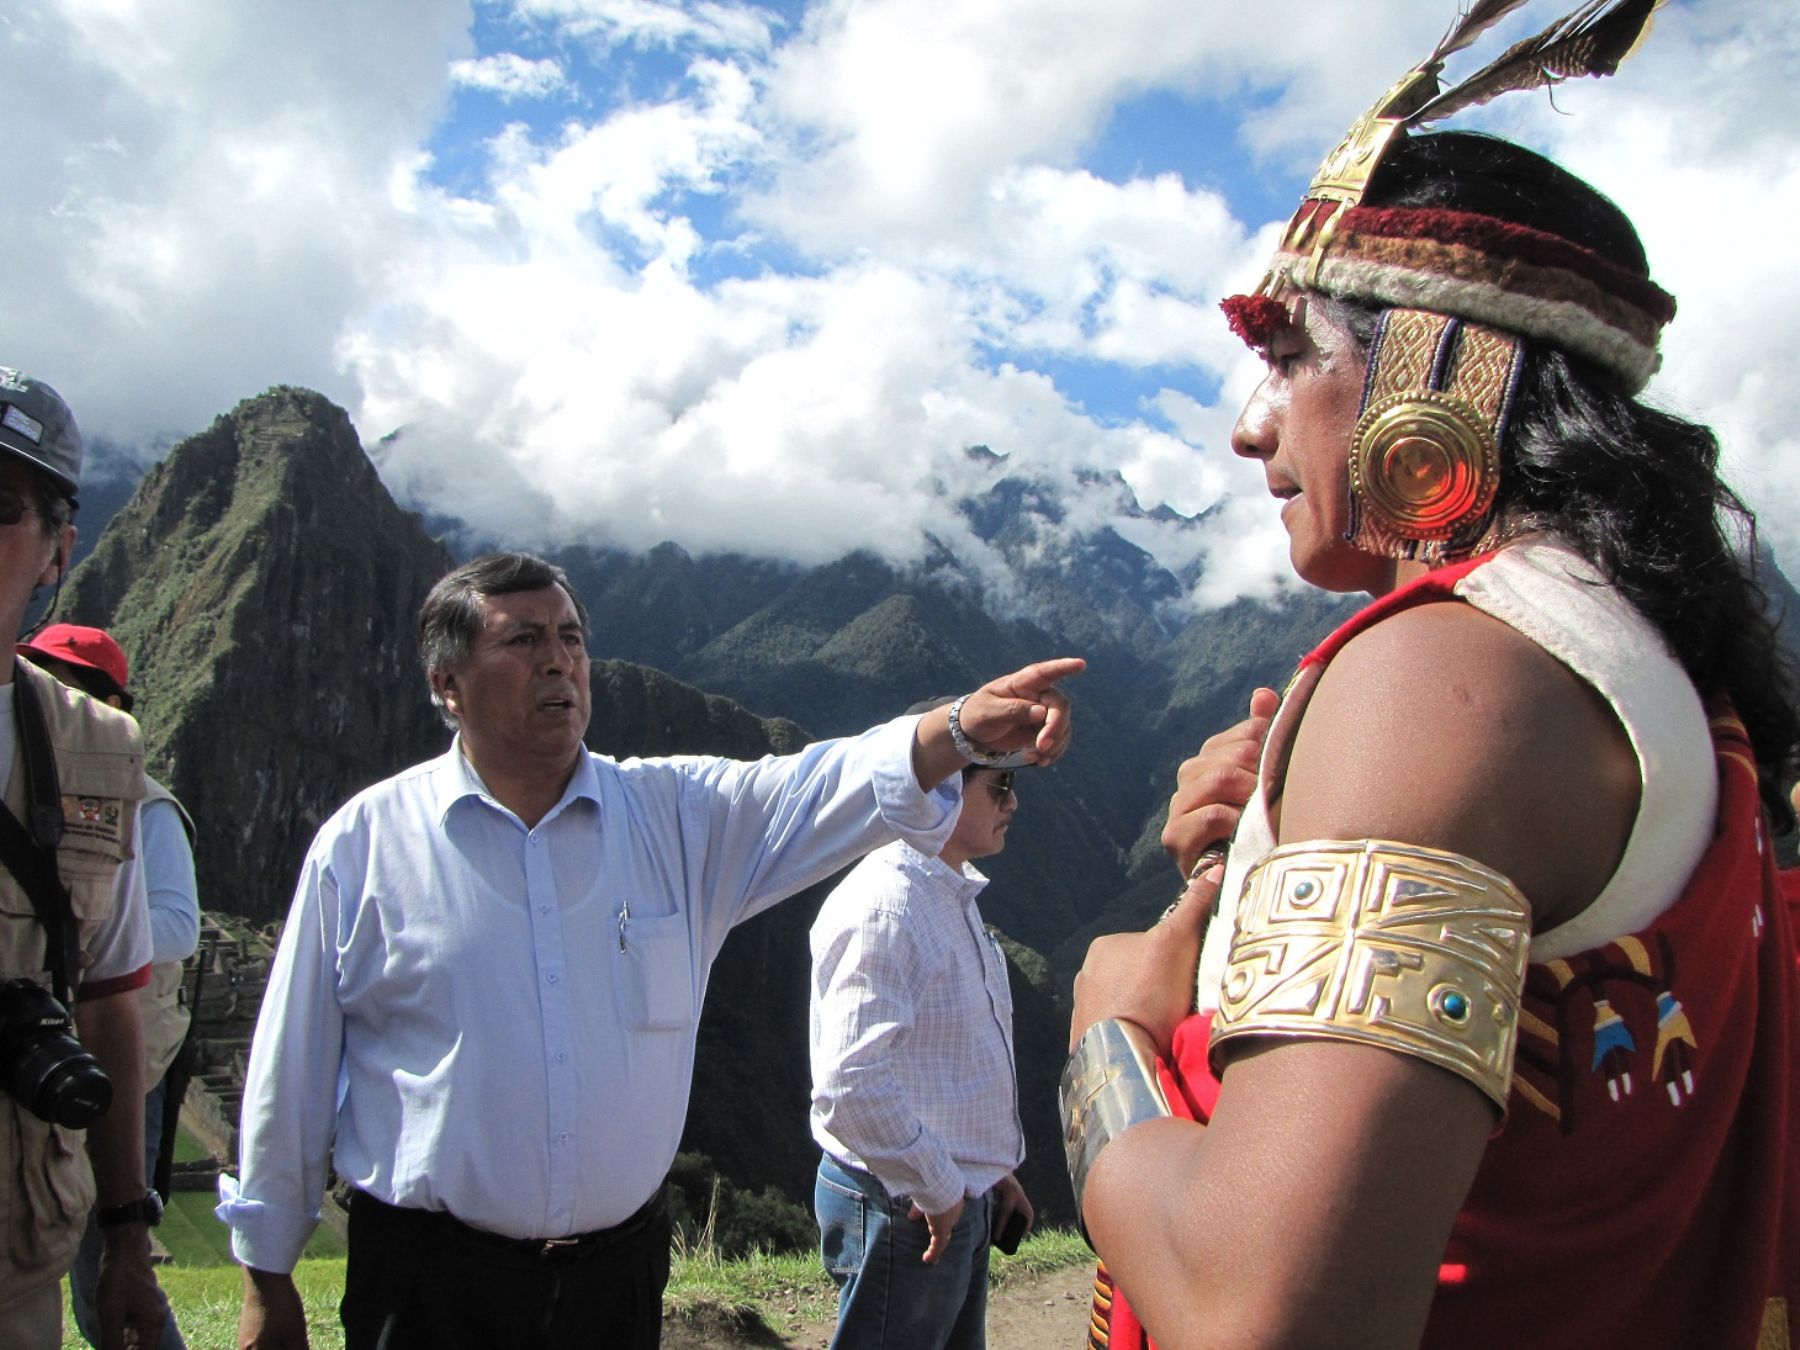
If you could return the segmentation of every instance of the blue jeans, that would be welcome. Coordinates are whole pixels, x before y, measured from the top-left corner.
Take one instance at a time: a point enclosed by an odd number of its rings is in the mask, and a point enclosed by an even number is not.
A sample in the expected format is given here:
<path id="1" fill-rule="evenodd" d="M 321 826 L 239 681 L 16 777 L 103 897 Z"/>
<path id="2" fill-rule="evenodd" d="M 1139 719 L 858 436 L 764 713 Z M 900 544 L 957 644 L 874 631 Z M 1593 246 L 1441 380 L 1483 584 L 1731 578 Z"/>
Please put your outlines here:
<path id="1" fill-rule="evenodd" d="M 826 1270 L 839 1288 L 839 1315 L 831 1350 L 980 1350 L 984 1347 L 992 1199 L 992 1194 L 967 1198 L 947 1251 L 936 1265 L 922 1264 L 930 1233 L 924 1219 L 908 1219 L 910 1201 L 895 1201 L 872 1175 L 844 1167 L 825 1154 L 818 1169 L 814 1203 L 821 1234 L 821 1256 Z"/>
<path id="2" fill-rule="evenodd" d="M 100 1329 L 96 1299 L 103 1243 L 99 1229 L 90 1213 L 69 1279 L 71 1302 L 78 1328 L 89 1345 L 98 1346 Z M 164 1083 L 160 1081 L 145 1097 L 146 1181 L 152 1176 L 159 1151 L 163 1116 Z M 154 1350 L 187 1350 L 171 1310 L 165 1319 L 161 1344 Z"/>

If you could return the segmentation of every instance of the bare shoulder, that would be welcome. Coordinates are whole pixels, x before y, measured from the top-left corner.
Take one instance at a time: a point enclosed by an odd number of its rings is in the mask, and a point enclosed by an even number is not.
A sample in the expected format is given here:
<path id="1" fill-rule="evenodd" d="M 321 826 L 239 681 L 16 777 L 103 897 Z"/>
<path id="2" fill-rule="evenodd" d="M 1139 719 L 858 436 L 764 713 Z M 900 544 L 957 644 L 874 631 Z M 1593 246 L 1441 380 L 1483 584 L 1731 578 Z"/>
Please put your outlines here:
<path id="1" fill-rule="evenodd" d="M 1464 603 L 1418 605 L 1376 624 L 1349 642 L 1326 669 L 1306 711 L 1290 763 L 1282 807 L 1283 842 L 1312 838 L 1385 838 L 1442 848 L 1474 858 L 1513 878 L 1532 902 L 1541 926 L 1571 917 L 1595 897 L 1615 869 L 1636 815 L 1640 778 L 1635 753 L 1610 706 L 1574 672 L 1515 629 Z"/>

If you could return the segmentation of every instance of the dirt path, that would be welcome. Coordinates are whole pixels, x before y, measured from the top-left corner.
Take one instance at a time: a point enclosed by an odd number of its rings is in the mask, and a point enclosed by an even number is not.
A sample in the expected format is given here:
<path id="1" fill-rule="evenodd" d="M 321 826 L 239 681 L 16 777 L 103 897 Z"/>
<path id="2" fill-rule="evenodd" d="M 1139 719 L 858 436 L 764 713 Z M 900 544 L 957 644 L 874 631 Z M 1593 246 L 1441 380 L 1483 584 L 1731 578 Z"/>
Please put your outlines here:
<path id="1" fill-rule="evenodd" d="M 1093 1287 L 1093 1266 L 1087 1263 L 1027 1280 L 1016 1281 L 993 1293 L 988 1320 L 988 1344 L 991 1350 L 1078 1350 L 1085 1345 Z"/>
<path id="2" fill-rule="evenodd" d="M 990 1292 L 987 1332 L 988 1350 L 1081 1350 L 1088 1322 L 1092 1266 L 1080 1265 L 1043 1275 L 1017 1278 Z M 724 1347 L 766 1347 L 770 1350 L 821 1350 L 829 1344 L 834 1322 L 828 1319 L 803 1321 L 780 1335 L 761 1327 L 703 1327 L 666 1321 L 662 1343 L 666 1350 L 720 1350 Z"/>

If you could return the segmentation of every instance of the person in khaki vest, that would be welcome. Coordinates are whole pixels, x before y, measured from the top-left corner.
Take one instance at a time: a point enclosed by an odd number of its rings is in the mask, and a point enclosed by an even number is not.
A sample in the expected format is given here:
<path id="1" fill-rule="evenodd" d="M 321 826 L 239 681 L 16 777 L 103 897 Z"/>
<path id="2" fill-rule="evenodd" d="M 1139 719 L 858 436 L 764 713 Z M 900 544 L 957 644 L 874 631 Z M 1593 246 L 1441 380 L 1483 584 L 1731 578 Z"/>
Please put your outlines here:
<path id="1" fill-rule="evenodd" d="M 197 950 L 199 913 L 192 846 L 193 824 L 184 807 L 164 786 L 146 774 L 138 821 L 139 850 L 143 858 L 152 942 L 152 980 L 138 994 L 145 1039 L 147 1092 L 144 1101 L 146 1179 L 154 1184 L 157 1157 L 164 1145 L 165 1079 L 187 1033 L 191 1015 L 181 996 L 185 960 Z M 105 629 L 59 622 L 45 627 L 20 646 L 20 654 L 67 685 L 125 713 L 135 713 L 128 656 Z M 102 1241 L 97 1222 L 90 1218 L 69 1278 L 72 1308 L 81 1334 L 90 1345 L 98 1346 L 101 1338 L 95 1301 Z M 159 1350 L 186 1350 L 173 1315 L 166 1319 Z"/>
<path id="2" fill-rule="evenodd" d="M 161 1214 L 143 1172 L 143 1033 L 137 993 L 150 979 L 150 939 L 142 869 L 134 851 L 135 808 L 143 787 L 137 727 L 130 718 L 67 688 L 16 656 L 17 634 L 35 589 L 60 582 L 75 538 L 73 515 L 83 448 L 71 412 L 53 388 L 0 366 L 0 686 L 0 775 L 7 811 L 46 848 L 60 813 L 60 834 L 51 857 L 74 919 L 71 957 L 53 949 L 29 891 L 9 865 L 0 868 L 0 1065 L 9 1047 L 42 1035 L 10 1010 L 37 1000 L 63 978 L 73 990 L 73 1028 L 80 1041 L 55 1051 L 66 1065 L 84 1049 L 111 1082 L 111 1102 L 84 1131 L 54 1122 L 44 1087 L 18 1074 L 0 1075 L 0 1344 L 10 1350 L 58 1350 L 61 1344 L 61 1277 L 71 1264 L 90 1207 L 105 1235 L 98 1295 L 102 1350 L 155 1345 L 167 1308 L 150 1267 L 148 1228 Z M 61 810 L 30 808 L 48 794 L 44 776 L 29 772 L 34 708 L 41 716 Z M 105 1094 L 91 1090 L 87 1101 L 96 1106 Z"/>

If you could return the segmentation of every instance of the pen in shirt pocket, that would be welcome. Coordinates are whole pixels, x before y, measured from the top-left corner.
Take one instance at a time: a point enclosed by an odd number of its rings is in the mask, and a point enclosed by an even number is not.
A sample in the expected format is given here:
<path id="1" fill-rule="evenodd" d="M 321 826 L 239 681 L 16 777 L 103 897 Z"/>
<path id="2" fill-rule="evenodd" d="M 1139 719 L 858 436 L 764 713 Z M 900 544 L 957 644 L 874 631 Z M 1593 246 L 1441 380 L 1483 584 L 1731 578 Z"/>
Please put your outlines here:
<path id="1" fill-rule="evenodd" d="M 617 918 L 619 952 L 623 955 L 627 950 L 627 932 L 629 917 L 629 900 L 622 900 Z"/>

